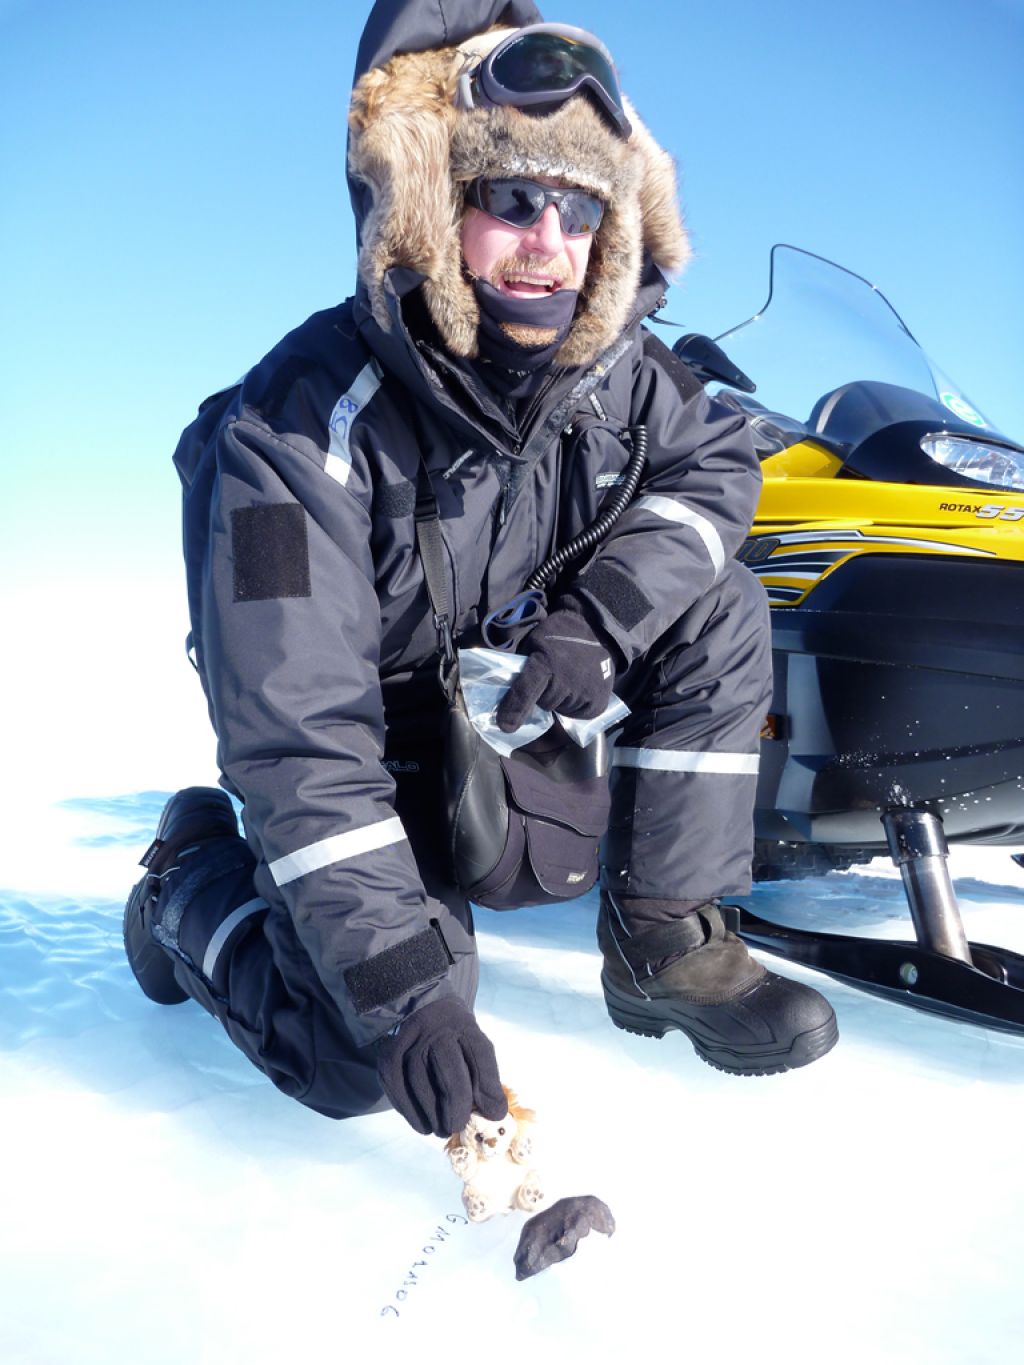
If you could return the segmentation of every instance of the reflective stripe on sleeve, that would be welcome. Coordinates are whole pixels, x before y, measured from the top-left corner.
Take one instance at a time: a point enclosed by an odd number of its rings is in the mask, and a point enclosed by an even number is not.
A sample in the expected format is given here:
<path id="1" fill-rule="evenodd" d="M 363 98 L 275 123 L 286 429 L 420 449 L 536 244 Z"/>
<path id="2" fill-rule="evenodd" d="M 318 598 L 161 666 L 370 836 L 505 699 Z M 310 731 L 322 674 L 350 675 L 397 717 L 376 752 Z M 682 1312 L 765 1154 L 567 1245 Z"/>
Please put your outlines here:
<path id="1" fill-rule="evenodd" d="M 721 539 L 716 528 L 708 519 L 682 503 L 666 497 L 654 495 L 645 495 L 634 503 L 635 507 L 645 509 L 666 520 L 690 526 L 697 532 L 705 546 L 714 567 L 716 575 L 724 568 L 726 558 Z"/>
<path id="2" fill-rule="evenodd" d="M 329 837 L 277 859 L 269 864 L 270 873 L 279 887 L 332 864 L 384 847 L 400 842 L 407 837 L 399 817 L 395 816 L 378 822 Z"/>
<path id="3" fill-rule="evenodd" d="M 239 924 L 252 915 L 269 908 L 267 901 L 261 898 L 254 898 L 232 911 L 218 927 L 208 944 L 202 965 L 202 973 L 208 980 L 212 979 L 220 954 L 234 930 Z"/>
<path id="4" fill-rule="evenodd" d="M 328 422 L 329 448 L 325 463 L 325 472 L 344 487 L 347 483 L 352 467 L 350 448 L 350 437 L 352 426 L 355 420 L 377 391 L 382 383 L 372 360 L 361 370 L 348 390 L 337 400 Z"/>
<path id="5" fill-rule="evenodd" d="M 759 754 L 650 749 L 625 747 L 614 749 L 612 765 L 658 771 L 751 775 L 756 775 L 759 770 Z"/>

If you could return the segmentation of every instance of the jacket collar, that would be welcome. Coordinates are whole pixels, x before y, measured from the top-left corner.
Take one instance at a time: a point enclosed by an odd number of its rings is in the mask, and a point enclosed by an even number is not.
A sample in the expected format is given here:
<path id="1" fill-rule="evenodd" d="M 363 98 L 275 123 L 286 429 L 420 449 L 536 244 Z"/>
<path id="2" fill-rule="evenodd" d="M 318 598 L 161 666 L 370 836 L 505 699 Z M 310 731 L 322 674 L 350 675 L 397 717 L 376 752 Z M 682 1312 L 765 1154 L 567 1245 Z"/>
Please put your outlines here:
<path id="1" fill-rule="evenodd" d="M 442 413 L 447 421 L 469 439 L 499 448 L 497 452 L 514 461 L 539 426 L 582 381 L 589 370 L 604 372 L 610 354 L 619 359 L 625 350 L 615 343 L 592 367 L 554 370 L 551 384 L 534 407 L 526 427 L 520 431 L 470 364 L 450 354 L 433 331 L 426 308 L 417 292 L 426 277 L 408 268 L 396 267 L 387 272 L 384 285 L 390 326 L 386 331 L 374 315 L 365 291 L 360 285 L 355 300 L 355 320 L 368 347 L 384 366 L 414 398 Z M 626 337 L 644 317 L 655 311 L 667 283 L 660 271 L 647 259 L 632 314 L 621 336 Z"/>

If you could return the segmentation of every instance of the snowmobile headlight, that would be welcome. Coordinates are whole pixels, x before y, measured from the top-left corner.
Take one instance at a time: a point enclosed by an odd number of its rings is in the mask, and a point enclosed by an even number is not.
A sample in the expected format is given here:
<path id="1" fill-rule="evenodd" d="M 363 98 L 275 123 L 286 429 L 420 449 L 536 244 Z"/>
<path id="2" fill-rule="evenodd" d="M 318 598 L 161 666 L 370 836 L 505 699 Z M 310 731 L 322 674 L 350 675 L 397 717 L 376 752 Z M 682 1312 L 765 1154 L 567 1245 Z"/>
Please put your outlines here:
<path id="1" fill-rule="evenodd" d="M 1009 491 L 1024 491 L 1024 451 L 985 441 L 937 434 L 923 437 L 920 443 L 922 450 L 931 458 L 944 467 L 973 481 Z"/>

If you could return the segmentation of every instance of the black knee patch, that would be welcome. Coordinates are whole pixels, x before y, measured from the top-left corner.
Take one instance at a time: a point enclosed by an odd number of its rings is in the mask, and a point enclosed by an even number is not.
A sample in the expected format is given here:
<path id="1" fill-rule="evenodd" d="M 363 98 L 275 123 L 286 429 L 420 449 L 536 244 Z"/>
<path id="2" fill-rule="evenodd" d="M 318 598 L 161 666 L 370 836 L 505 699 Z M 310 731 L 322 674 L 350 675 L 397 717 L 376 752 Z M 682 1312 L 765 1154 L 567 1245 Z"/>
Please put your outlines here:
<path id="1" fill-rule="evenodd" d="M 234 564 L 234 601 L 239 602 L 287 598 L 310 597 L 311 589 L 306 513 L 299 503 L 284 503 L 236 509 L 231 513 L 231 529 Z"/>
<path id="2" fill-rule="evenodd" d="M 344 979 L 357 1012 L 362 1013 L 389 1003 L 417 987 L 446 974 L 454 959 L 444 939 L 438 921 L 433 920 L 429 928 L 345 971 Z"/>
<path id="3" fill-rule="evenodd" d="M 587 590 L 613 617 L 626 630 L 632 629 L 653 610 L 653 604 L 629 576 L 613 566 L 597 561 L 578 580 L 579 586 Z"/>

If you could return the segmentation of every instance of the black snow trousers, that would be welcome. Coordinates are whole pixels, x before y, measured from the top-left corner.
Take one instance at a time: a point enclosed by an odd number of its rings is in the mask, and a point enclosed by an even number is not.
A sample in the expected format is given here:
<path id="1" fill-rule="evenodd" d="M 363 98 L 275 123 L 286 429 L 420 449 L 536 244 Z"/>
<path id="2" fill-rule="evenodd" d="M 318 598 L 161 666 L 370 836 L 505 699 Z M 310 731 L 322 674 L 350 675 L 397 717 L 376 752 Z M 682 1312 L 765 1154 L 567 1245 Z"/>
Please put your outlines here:
<path id="1" fill-rule="evenodd" d="M 622 896 L 691 902 L 749 890 L 759 738 L 771 693 L 769 612 L 762 587 L 745 568 L 731 560 L 708 592 L 666 631 L 649 653 L 616 678 L 616 689 L 631 709 L 613 748 L 612 813 L 603 851 L 603 883 Z M 357 1047 L 298 939 L 284 905 L 271 906 L 257 895 L 252 881 L 259 854 L 240 838 L 212 840 L 164 881 L 157 909 L 182 988 L 218 1019 L 234 1042 L 283 1092 L 331 1118 L 351 1117 L 387 1108 L 377 1080 L 373 1047 Z M 396 810 L 408 835 L 428 896 L 444 903 L 472 933 L 471 910 L 445 866 L 440 775 L 443 704 L 432 668 L 414 676 L 383 680 L 387 731 L 384 762 L 396 781 Z"/>

